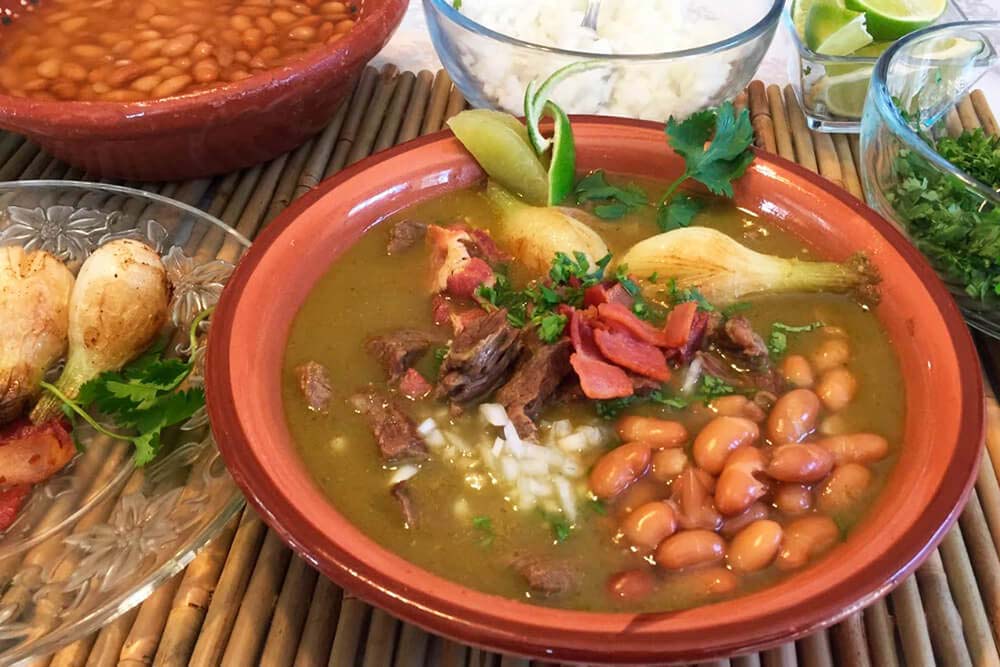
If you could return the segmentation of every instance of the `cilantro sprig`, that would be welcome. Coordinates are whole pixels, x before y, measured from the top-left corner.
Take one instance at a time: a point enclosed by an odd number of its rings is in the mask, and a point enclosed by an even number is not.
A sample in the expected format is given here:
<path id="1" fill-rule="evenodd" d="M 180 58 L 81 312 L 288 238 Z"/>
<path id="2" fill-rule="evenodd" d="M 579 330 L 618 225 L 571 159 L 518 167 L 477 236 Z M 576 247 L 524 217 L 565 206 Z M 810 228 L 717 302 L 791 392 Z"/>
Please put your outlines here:
<path id="1" fill-rule="evenodd" d="M 608 183 L 603 170 L 596 170 L 578 181 L 574 190 L 576 197 L 577 203 L 581 205 L 590 202 L 594 203 L 593 213 L 600 219 L 611 221 L 619 219 L 647 205 L 648 201 L 646 193 L 636 185 L 630 184 L 623 188 Z"/>
<path id="2" fill-rule="evenodd" d="M 100 433 L 112 438 L 132 442 L 135 448 L 134 459 L 136 466 L 144 466 L 153 460 L 159 452 L 161 435 L 164 429 L 186 421 L 205 404 L 204 390 L 199 387 L 181 391 L 180 387 L 194 369 L 198 329 L 202 322 L 211 315 L 213 309 L 207 309 L 196 316 L 188 332 L 191 356 L 187 361 L 163 358 L 164 345 L 154 347 L 119 371 L 103 373 L 82 386 L 76 398 L 70 398 L 54 385 L 43 381 L 41 386 L 62 401 L 64 412 L 70 419 L 80 418 Z M 118 428 L 129 430 L 131 434 L 118 433 L 105 427 L 87 411 L 86 406 L 93 406 L 102 414 L 112 419 Z"/>
<path id="3" fill-rule="evenodd" d="M 789 325 L 782 322 L 776 322 L 772 323 L 771 331 L 767 342 L 767 346 L 769 351 L 774 358 L 782 355 L 787 351 L 788 341 L 788 334 L 805 333 L 813 331 L 824 326 L 824 322 L 816 321 L 805 325 Z"/>

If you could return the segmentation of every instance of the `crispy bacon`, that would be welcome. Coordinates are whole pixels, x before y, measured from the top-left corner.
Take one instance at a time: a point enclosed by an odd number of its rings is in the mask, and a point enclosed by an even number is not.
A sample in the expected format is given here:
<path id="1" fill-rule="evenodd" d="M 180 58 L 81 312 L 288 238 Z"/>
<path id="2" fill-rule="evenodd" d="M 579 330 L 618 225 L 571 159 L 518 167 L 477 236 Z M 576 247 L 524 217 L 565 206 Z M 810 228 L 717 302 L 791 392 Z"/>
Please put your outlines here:
<path id="1" fill-rule="evenodd" d="M 583 311 L 575 310 L 570 313 L 570 337 L 576 352 L 589 357 L 599 359 L 601 358 L 601 353 L 594 341 L 593 329 L 591 325 L 593 319 L 591 310 Z"/>
<path id="2" fill-rule="evenodd" d="M 621 328 L 640 340 L 658 347 L 667 347 L 664 334 L 648 323 L 640 319 L 627 307 L 619 303 L 609 303 L 598 305 L 598 313 L 601 320 Z"/>
<path id="3" fill-rule="evenodd" d="M 20 419 L 0 429 L 0 486 L 29 485 L 44 481 L 58 472 L 72 459 L 76 451 L 69 433 L 68 424 L 60 420 L 53 420 L 40 425 L 33 425 L 26 419 Z"/>
<path id="4" fill-rule="evenodd" d="M 462 298 L 473 298 L 481 285 L 492 285 L 496 279 L 492 268 L 483 260 L 477 257 L 472 257 L 458 270 L 450 274 L 446 279 L 447 291 L 452 296 Z"/>
<path id="5" fill-rule="evenodd" d="M 663 354 L 659 349 L 650 344 L 639 340 L 623 332 L 615 331 L 595 330 L 594 337 L 596 344 L 605 358 L 617 365 L 632 372 L 664 382 L 670 380 L 671 374 Z"/>
<path id="6" fill-rule="evenodd" d="M 664 330 L 664 341 L 667 347 L 682 348 L 689 340 L 697 309 L 697 302 L 689 301 L 677 305 L 672 309 L 667 318 Z"/>
<path id="7" fill-rule="evenodd" d="M 21 509 L 31 490 L 31 485 L 24 484 L 20 485 L 15 485 L 5 489 L 0 489 L 0 534 L 4 531 L 13 523 Z"/>
<path id="8" fill-rule="evenodd" d="M 593 399 L 609 399 L 629 396 L 633 394 L 633 385 L 627 374 L 620 368 L 598 358 L 575 352 L 570 356 L 570 362 L 580 381 L 581 388 L 587 397 Z"/>

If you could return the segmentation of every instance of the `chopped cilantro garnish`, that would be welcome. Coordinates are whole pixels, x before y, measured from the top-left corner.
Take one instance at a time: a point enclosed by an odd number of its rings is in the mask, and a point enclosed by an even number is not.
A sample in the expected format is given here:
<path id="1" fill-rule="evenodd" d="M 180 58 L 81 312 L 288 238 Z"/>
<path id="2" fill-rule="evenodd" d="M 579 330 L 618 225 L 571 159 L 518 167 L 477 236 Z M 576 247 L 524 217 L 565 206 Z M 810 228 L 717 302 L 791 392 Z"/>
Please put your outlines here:
<path id="1" fill-rule="evenodd" d="M 658 272 L 654 272 L 654 273 L 650 275 L 647 279 L 649 283 L 656 284 L 659 276 Z"/>
<path id="2" fill-rule="evenodd" d="M 610 420 L 617 418 L 629 406 L 653 403 L 663 405 L 670 408 L 680 410 L 686 408 L 689 404 L 686 399 L 670 395 L 664 387 L 641 396 L 635 395 L 614 399 L 595 401 L 594 404 L 597 415 L 603 419 Z"/>
<path id="3" fill-rule="evenodd" d="M 689 301 L 695 301 L 698 305 L 698 309 L 707 312 L 711 312 L 716 310 L 714 306 L 695 288 L 682 289 L 678 288 L 675 278 L 671 278 L 668 284 L 667 292 L 666 296 L 672 306 Z"/>
<path id="4" fill-rule="evenodd" d="M 607 510 L 604 504 L 600 499 L 592 498 L 587 502 L 586 507 L 592 512 L 601 516 L 605 516 L 607 514 Z"/>
<path id="5" fill-rule="evenodd" d="M 566 326 L 568 319 L 565 315 L 554 313 L 548 313 L 539 317 L 538 326 L 538 335 L 541 340 L 546 343 L 554 343 L 561 338 Z"/>
<path id="6" fill-rule="evenodd" d="M 669 205 L 662 206 L 657 209 L 656 222 L 662 232 L 666 232 L 681 228 L 688 227 L 697 215 L 704 207 L 702 202 L 684 193 L 675 195 Z"/>
<path id="7" fill-rule="evenodd" d="M 752 304 L 748 302 L 737 302 L 724 307 L 721 312 L 727 317 L 730 317 L 737 314 L 751 309 Z"/>
<path id="8" fill-rule="evenodd" d="M 495 539 L 495 535 L 491 518 L 481 515 L 473 517 L 472 522 L 474 529 L 480 532 L 482 536 L 479 542 L 481 546 L 486 547 L 491 546 Z"/>
<path id="9" fill-rule="evenodd" d="M 788 339 L 787 334 L 792 333 L 804 333 L 812 331 L 823 326 L 822 322 L 817 321 L 806 325 L 790 325 L 780 322 L 773 322 L 767 345 L 768 349 L 772 356 L 782 356 L 787 350 Z"/>
<path id="10" fill-rule="evenodd" d="M 723 380 L 710 374 L 704 373 L 701 378 L 701 381 L 696 394 L 701 399 L 707 401 L 713 398 L 724 396 L 736 393 L 735 389 Z"/>
<path id="11" fill-rule="evenodd" d="M 570 523 L 564 519 L 560 518 L 550 519 L 550 524 L 553 536 L 557 543 L 561 543 L 567 540 L 571 533 L 572 528 Z"/>
<path id="12" fill-rule="evenodd" d="M 605 220 L 617 220 L 647 204 L 648 199 L 644 191 L 633 183 L 623 188 L 608 184 L 603 170 L 597 170 L 581 179 L 576 185 L 575 192 L 578 204 L 583 204 L 587 202 L 596 202 L 593 213 L 598 217 Z"/>

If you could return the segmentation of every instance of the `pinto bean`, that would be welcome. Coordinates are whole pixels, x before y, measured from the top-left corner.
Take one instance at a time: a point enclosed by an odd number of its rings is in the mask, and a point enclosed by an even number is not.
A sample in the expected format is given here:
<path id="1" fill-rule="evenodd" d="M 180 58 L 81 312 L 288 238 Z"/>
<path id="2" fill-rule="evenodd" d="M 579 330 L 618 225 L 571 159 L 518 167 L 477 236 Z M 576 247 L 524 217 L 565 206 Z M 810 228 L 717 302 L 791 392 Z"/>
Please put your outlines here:
<path id="1" fill-rule="evenodd" d="M 679 447 L 688 440 L 688 433 L 683 424 L 675 421 L 636 416 L 625 416 L 620 419 L 617 426 L 618 435 L 626 442 L 644 442 L 655 448 Z"/>
<path id="2" fill-rule="evenodd" d="M 844 511 L 857 504 L 865 494 L 872 480 L 872 474 L 866 466 L 856 463 L 847 463 L 837 467 L 825 482 L 818 490 L 817 499 L 817 506 L 821 511 L 834 514 Z"/>
<path id="3" fill-rule="evenodd" d="M 827 371 L 821 378 L 815 389 L 825 407 L 834 412 L 841 410 L 851 402 L 856 395 L 858 387 L 857 381 L 853 374 L 845 368 L 841 367 Z"/>
<path id="4" fill-rule="evenodd" d="M 677 522 L 673 508 L 665 501 L 653 501 L 637 508 L 630 513 L 623 522 L 621 529 L 626 539 L 635 546 L 646 549 L 654 549 L 666 538 L 673 534 L 676 530 Z"/>
<path id="5" fill-rule="evenodd" d="M 616 496 L 636 481 L 645 475 L 649 467 L 651 459 L 651 449 L 648 444 L 640 442 L 633 442 L 621 446 L 603 455 L 596 463 L 591 471 L 589 482 L 590 489 L 598 498 L 609 499 Z"/>
<path id="6" fill-rule="evenodd" d="M 810 510 L 813 505 L 813 494 L 810 488 L 802 484 L 790 483 L 783 483 L 778 485 L 774 492 L 773 501 L 778 510 L 784 514 L 791 516 L 797 516 Z"/>
<path id="7" fill-rule="evenodd" d="M 888 442 L 884 437 L 870 433 L 856 433 L 847 435 L 836 435 L 819 440 L 816 444 L 828 450 L 833 455 L 836 466 L 848 463 L 869 463 L 880 460 L 888 454 L 889 447 Z"/>
<path id="8" fill-rule="evenodd" d="M 824 341 L 818 346 L 812 356 L 812 361 L 815 368 L 818 372 L 822 373 L 845 364 L 850 360 L 850 347 L 846 338 L 838 336 Z"/>
<path id="9" fill-rule="evenodd" d="M 763 502 L 758 501 L 752 504 L 741 514 L 727 518 L 724 522 L 720 530 L 720 534 L 727 539 L 730 539 L 747 526 L 756 521 L 767 519 L 771 516 L 771 508 Z"/>
<path id="10" fill-rule="evenodd" d="M 738 573 L 755 572 L 768 566 L 776 557 L 781 545 L 783 531 L 780 524 L 771 520 L 759 520 L 750 524 L 735 536 L 729 546 L 727 553 L 727 559 L 734 572 Z"/>
<path id="11" fill-rule="evenodd" d="M 739 578 L 727 568 L 720 566 L 709 566 L 696 569 L 682 574 L 675 579 L 676 586 L 689 594 L 704 597 L 710 597 L 729 594 L 736 590 L 739 584 Z"/>
<path id="12" fill-rule="evenodd" d="M 722 538 L 712 531 L 700 529 L 679 532 L 664 540 L 656 550 L 655 558 L 659 566 L 665 569 L 675 570 L 693 566 L 712 563 L 721 561 L 725 556 L 725 544 Z"/>
<path id="13" fill-rule="evenodd" d="M 740 447 L 751 445 L 759 439 L 759 430 L 757 425 L 748 419 L 736 417 L 719 416 L 708 422 L 695 438 L 693 448 L 693 458 L 700 468 L 714 475 L 721 472 L 730 453 Z"/>
<path id="14" fill-rule="evenodd" d="M 822 480 L 832 470 L 834 463 L 833 455 L 827 450 L 815 444 L 790 444 L 776 447 L 772 454 L 771 460 L 767 467 L 767 474 L 774 479 L 784 482 L 805 483 L 812 483 Z"/>
<path id="15" fill-rule="evenodd" d="M 623 521 L 630 513 L 641 506 L 654 501 L 664 500 L 667 495 L 667 487 L 650 476 L 646 476 L 633 484 L 615 498 L 612 506 L 616 517 Z"/>
<path id="16" fill-rule="evenodd" d="M 782 362 L 780 370 L 785 380 L 790 384 L 798 388 L 811 388 L 814 382 L 814 377 L 812 368 L 808 360 L 803 355 L 789 355 Z"/>
<path id="17" fill-rule="evenodd" d="M 820 407 L 820 401 L 815 393 L 807 389 L 795 389 L 781 396 L 772 409 L 767 422 L 768 434 L 772 442 L 777 445 L 800 442 L 814 430 Z"/>
<path id="18" fill-rule="evenodd" d="M 816 557 L 830 548 L 840 539 L 840 532 L 835 522 L 828 516 L 817 514 L 812 514 L 794 520 L 785 526 L 780 549 L 775 562 L 780 570 L 790 570 L 802 567 L 811 559 Z"/>
<path id="19" fill-rule="evenodd" d="M 607 580 L 606 589 L 612 597 L 628 601 L 640 600 L 649 596 L 655 588 L 655 578 L 647 568 L 622 571 L 612 576 Z"/>
<path id="20" fill-rule="evenodd" d="M 766 418 L 766 414 L 762 408 L 744 395 L 737 394 L 716 398 L 711 402 L 710 407 L 713 411 L 722 416 L 741 417 L 748 419 L 756 423 L 763 422 Z"/>
<path id="21" fill-rule="evenodd" d="M 755 501 L 762 497 L 767 491 L 767 485 L 755 476 L 764 470 L 765 466 L 764 454 L 758 449 L 753 447 L 741 447 L 730 455 L 716 485 L 714 496 L 716 509 L 725 516 L 732 516 L 742 513 Z"/>
<path id="22" fill-rule="evenodd" d="M 722 518 L 713 505 L 707 485 L 703 478 L 703 472 L 693 467 L 689 466 L 675 479 L 671 486 L 671 501 L 675 504 L 678 524 L 685 529 L 698 528 L 716 530 L 721 526 Z"/>
<path id="23" fill-rule="evenodd" d="M 670 448 L 657 451 L 652 454 L 652 461 L 651 476 L 657 480 L 664 483 L 672 481 L 682 472 L 688 462 L 688 458 L 683 449 L 677 448 Z"/>

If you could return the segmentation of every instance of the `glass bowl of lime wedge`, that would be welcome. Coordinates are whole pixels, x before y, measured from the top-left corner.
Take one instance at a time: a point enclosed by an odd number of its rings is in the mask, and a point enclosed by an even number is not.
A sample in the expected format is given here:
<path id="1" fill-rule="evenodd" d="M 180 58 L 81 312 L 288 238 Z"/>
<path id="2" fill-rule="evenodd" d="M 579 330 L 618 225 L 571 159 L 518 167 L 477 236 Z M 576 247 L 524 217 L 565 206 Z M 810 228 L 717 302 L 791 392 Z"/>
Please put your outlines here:
<path id="1" fill-rule="evenodd" d="M 864 110 L 860 139 L 862 178 L 868 204 L 886 218 L 896 223 L 933 265 L 963 311 L 969 325 L 1000 339 L 1000 138 L 991 115 L 983 114 L 985 128 L 970 120 L 1000 91 L 1000 21 L 970 21 L 930 27 L 899 40 L 877 61 Z"/>
<path id="2" fill-rule="evenodd" d="M 874 66 L 879 56 L 899 38 L 932 24 L 965 20 L 966 16 L 958 6 L 948 0 L 793 0 L 786 4 L 783 19 L 798 51 L 798 57 L 789 60 L 789 78 L 811 129 L 830 132 L 858 132 L 863 108 Z"/>

